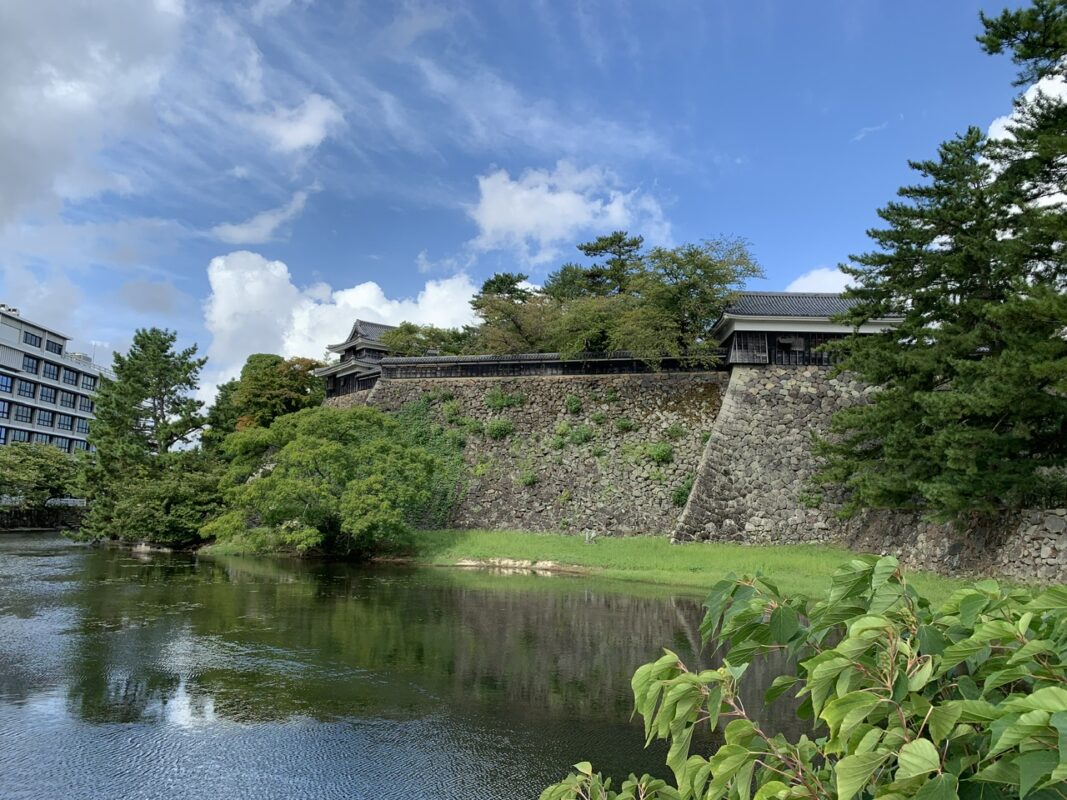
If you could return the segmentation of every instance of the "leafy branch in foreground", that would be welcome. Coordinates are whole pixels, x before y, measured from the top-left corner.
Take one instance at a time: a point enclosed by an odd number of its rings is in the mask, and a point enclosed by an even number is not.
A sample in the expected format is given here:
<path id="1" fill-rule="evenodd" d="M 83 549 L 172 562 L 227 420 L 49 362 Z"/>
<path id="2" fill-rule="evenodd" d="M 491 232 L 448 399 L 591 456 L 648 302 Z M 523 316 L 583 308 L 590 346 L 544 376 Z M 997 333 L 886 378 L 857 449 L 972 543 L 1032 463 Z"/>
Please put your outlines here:
<path id="1" fill-rule="evenodd" d="M 707 600 L 701 638 L 728 650 L 723 667 L 693 673 L 668 649 L 660 659 L 639 668 L 632 679 L 636 712 L 644 719 L 647 744 L 657 739 L 669 741 L 667 763 L 674 776 L 674 786 L 650 776 L 630 776 L 617 790 L 585 761 L 566 780 L 543 791 L 541 800 L 792 800 L 802 798 L 907 800 L 998 800 L 1009 797 L 1049 800 L 1067 798 L 1067 587 L 1057 587 L 1035 597 L 1028 589 L 1003 588 L 991 580 L 957 591 L 935 612 L 906 582 L 895 558 L 867 556 L 852 560 L 834 575 L 828 597 L 816 602 L 785 596 L 766 578 L 725 579 L 715 586 Z M 773 651 L 785 651 L 796 665 L 795 673 L 778 676 L 767 693 L 767 704 L 793 689 L 802 700 L 797 715 L 811 721 L 811 733 L 794 741 L 766 732 L 742 704 L 737 688 L 750 661 Z M 711 757 L 689 753 L 695 731 L 720 728 L 725 741 Z"/>

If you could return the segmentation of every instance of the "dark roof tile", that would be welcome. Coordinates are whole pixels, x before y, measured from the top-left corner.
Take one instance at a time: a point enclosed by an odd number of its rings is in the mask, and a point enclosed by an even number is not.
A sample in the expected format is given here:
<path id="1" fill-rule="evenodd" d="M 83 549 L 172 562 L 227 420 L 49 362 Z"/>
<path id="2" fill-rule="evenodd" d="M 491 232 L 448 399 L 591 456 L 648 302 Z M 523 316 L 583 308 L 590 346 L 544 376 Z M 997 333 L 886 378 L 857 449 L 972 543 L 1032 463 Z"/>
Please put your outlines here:
<path id="1" fill-rule="evenodd" d="M 734 300 L 725 310 L 725 314 L 737 316 L 767 316 L 824 318 L 834 316 L 848 311 L 858 301 L 836 293 L 757 292 L 753 291 L 739 292 Z"/>

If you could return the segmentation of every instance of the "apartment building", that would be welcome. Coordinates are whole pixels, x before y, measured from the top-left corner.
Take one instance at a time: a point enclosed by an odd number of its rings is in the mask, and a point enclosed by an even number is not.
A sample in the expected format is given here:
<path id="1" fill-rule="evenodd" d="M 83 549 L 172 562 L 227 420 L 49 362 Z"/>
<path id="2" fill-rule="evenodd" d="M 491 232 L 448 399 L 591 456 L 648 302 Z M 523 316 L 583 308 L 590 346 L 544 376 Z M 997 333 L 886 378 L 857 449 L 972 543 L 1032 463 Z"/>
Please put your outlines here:
<path id="1" fill-rule="evenodd" d="M 22 318 L 17 309 L 0 303 L 0 445 L 21 441 L 53 445 L 67 452 L 90 449 L 87 438 L 94 415 L 94 397 L 102 374 L 108 374 L 106 369 L 94 364 L 88 355 L 68 352 L 69 337 L 41 324 Z"/>

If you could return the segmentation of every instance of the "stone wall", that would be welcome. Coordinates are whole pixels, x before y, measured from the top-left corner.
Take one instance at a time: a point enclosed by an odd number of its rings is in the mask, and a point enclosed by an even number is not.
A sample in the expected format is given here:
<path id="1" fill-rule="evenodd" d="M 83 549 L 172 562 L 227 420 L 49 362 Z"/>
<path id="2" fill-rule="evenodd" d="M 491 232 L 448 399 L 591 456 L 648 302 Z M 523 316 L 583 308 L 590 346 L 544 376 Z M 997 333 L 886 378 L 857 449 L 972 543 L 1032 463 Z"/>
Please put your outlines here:
<path id="1" fill-rule="evenodd" d="M 834 411 L 863 399 L 868 389 L 846 378 L 830 378 L 827 367 L 735 366 L 700 467 L 694 489 L 674 532 L 675 541 L 705 540 L 753 543 L 793 543 L 834 540 L 842 533 L 830 510 L 807 508 L 804 501 L 816 463 L 811 451 L 813 436 L 825 432 Z"/>
<path id="2" fill-rule="evenodd" d="M 905 566 L 951 574 L 993 574 L 1024 581 L 1067 582 L 1067 510 L 1032 510 L 962 526 L 930 522 L 916 515 L 897 512 L 867 512 L 845 522 L 835 516 L 832 502 L 814 510 L 804 502 L 817 461 L 812 452 L 813 435 L 826 433 L 834 411 L 866 399 L 871 389 L 846 377 L 830 378 L 828 367 L 734 367 L 689 500 L 672 535 L 676 541 L 727 541 L 749 544 L 836 542 L 856 551 L 896 555 Z"/>
<path id="3" fill-rule="evenodd" d="M 392 411 L 433 391 L 437 397 L 451 398 L 450 416 L 473 421 L 476 428 L 505 418 L 515 427 L 511 434 L 499 440 L 484 434 L 468 435 L 465 456 L 472 472 L 466 496 L 457 508 L 453 522 L 457 527 L 514 528 L 529 530 L 566 530 L 604 534 L 665 534 L 672 530 L 681 510 L 673 496 L 694 475 L 704 449 L 704 434 L 710 430 L 719 410 L 721 391 L 729 378 L 726 372 L 697 372 L 588 376 L 556 376 L 509 378 L 381 379 L 368 396 L 354 401 Z M 520 404 L 497 410 L 490 407 L 486 397 L 493 391 L 521 398 Z M 667 463 L 657 463 L 648 455 L 648 445 L 668 445 L 672 455 Z M 434 413 L 444 417 L 443 402 L 437 402 Z"/>

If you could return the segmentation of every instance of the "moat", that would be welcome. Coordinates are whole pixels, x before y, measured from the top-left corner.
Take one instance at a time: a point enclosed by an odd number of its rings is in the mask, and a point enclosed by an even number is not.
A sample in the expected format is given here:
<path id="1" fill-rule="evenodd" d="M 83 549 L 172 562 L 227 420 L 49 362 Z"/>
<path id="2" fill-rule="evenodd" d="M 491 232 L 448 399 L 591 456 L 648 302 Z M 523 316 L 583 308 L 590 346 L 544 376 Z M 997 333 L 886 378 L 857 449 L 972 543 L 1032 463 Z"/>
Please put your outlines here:
<path id="1" fill-rule="evenodd" d="M 590 760 L 607 773 L 664 772 L 662 748 L 644 749 L 639 720 L 631 720 L 630 675 L 667 645 L 695 665 L 711 659 L 693 653 L 702 612 L 698 598 L 651 587 L 625 587 L 578 577 L 498 575 L 477 572 L 134 552 L 74 545 L 53 534 L 0 535 L 0 796 L 7 798 L 409 798 L 534 797 L 578 760 Z M 759 708 L 763 675 L 748 675 L 749 708 Z M 787 717 L 778 702 L 763 719 L 772 728 Z"/>

